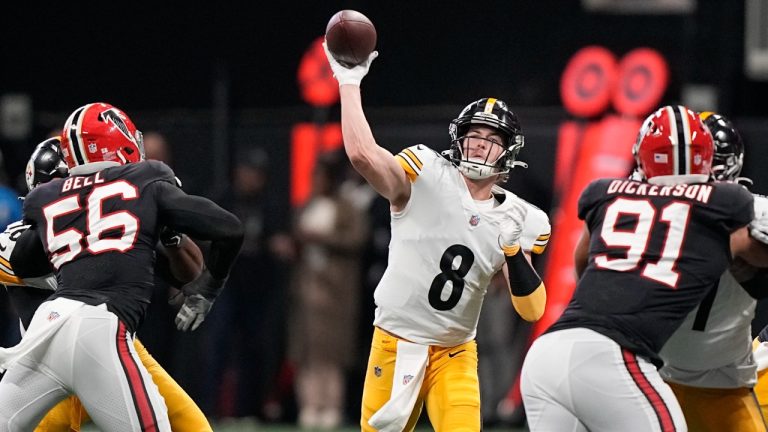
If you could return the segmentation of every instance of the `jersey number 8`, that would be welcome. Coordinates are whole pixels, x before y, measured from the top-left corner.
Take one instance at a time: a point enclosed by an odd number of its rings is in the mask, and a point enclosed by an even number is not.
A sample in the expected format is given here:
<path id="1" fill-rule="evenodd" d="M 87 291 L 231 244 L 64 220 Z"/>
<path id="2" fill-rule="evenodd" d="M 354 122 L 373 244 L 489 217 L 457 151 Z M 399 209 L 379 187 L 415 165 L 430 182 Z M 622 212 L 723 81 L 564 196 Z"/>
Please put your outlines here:
<path id="1" fill-rule="evenodd" d="M 463 293 L 465 283 L 464 278 L 469 271 L 474 261 L 474 255 L 470 249 L 460 244 L 456 244 L 449 247 L 443 254 L 439 264 L 441 271 L 433 280 L 428 295 L 428 299 L 431 306 L 437 310 L 444 311 L 449 310 L 457 305 Z M 443 300 L 442 295 L 444 287 L 450 280 L 452 287 L 451 292 L 447 299 Z M 453 269 L 453 262 L 456 257 L 461 257 L 461 261 L 457 269 Z"/>

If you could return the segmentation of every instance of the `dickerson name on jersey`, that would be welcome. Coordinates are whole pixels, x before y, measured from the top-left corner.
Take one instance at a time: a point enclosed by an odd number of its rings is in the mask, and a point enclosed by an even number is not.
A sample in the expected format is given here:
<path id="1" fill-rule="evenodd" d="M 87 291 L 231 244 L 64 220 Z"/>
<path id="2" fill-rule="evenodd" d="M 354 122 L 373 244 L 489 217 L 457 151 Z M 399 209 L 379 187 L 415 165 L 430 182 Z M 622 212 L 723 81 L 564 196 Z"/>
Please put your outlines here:
<path id="1" fill-rule="evenodd" d="M 622 193 L 626 194 L 650 196 L 665 196 L 684 197 L 704 203 L 708 203 L 713 189 L 712 185 L 704 184 L 683 184 L 662 186 L 636 182 L 631 180 L 614 180 L 610 184 L 607 190 L 607 194 L 617 194 Z"/>

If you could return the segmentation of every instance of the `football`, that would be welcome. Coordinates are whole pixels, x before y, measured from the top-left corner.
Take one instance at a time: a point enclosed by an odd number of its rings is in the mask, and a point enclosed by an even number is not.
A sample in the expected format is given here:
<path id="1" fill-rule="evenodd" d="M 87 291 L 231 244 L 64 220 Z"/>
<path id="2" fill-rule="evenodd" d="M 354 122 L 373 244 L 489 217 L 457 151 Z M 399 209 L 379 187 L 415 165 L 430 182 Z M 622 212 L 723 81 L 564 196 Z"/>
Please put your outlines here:
<path id="1" fill-rule="evenodd" d="M 377 38 L 377 32 L 372 22 L 362 13 L 352 10 L 342 10 L 333 15 L 327 24 L 325 36 L 328 49 L 334 58 L 346 67 L 352 67 L 363 63 L 375 49 Z"/>

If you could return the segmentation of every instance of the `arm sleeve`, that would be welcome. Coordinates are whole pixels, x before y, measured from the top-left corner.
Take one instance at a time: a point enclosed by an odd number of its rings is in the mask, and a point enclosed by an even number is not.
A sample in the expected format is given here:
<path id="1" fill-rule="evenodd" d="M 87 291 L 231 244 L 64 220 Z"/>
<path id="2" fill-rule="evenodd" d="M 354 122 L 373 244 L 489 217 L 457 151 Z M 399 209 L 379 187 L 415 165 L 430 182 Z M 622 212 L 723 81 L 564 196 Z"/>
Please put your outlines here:
<path id="1" fill-rule="evenodd" d="M 176 230 L 199 240 L 211 241 L 210 251 L 206 265 L 212 276 L 217 279 L 222 279 L 226 278 L 242 244 L 244 233 L 242 224 L 236 216 L 220 207 L 212 201 L 202 197 L 187 194 L 173 184 L 162 181 L 152 183 L 156 193 L 162 223 Z"/>
<path id="2" fill-rule="evenodd" d="M 519 245 L 508 248 L 504 248 L 505 257 L 513 305 L 515 309 L 523 319 L 530 322 L 537 321 L 543 315 L 546 303 L 546 290 L 543 282 L 526 258 Z"/>
<path id="3" fill-rule="evenodd" d="M 10 263 L 16 276 L 22 279 L 27 279 L 45 276 L 53 272 L 48 259 L 47 254 L 35 228 L 29 228 L 19 236 L 10 257 Z"/>

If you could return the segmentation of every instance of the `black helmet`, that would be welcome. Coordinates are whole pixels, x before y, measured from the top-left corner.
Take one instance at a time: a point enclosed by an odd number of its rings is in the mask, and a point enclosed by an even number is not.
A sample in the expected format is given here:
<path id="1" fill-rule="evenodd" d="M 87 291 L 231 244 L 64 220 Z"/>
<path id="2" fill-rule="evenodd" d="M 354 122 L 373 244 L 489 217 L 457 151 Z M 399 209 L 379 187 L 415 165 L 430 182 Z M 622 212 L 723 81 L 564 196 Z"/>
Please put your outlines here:
<path id="1" fill-rule="evenodd" d="M 68 176 L 68 170 L 61 151 L 60 142 L 60 138 L 56 137 L 45 140 L 37 145 L 30 158 L 27 165 L 25 174 L 27 186 L 30 191 L 40 184 L 45 183 L 54 178 L 62 178 Z"/>
<path id="2" fill-rule="evenodd" d="M 735 181 L 739 176 L 743 167 L 744 145 L 741 136 L 732 123 L 725 116 L 711 112 L 701 112 L 700 117 L 709 129 L 714 139 L 715 149 L 712 165 L 713 174 L 717 180 L 724 180 Z"/>
<path id="3" fill-rule="evenodd" d="M 456 119 L 452 120 L 449 129 L 451 140 L 451 147 L 447 154 L 451 161 L 466 175 L 471 178 L 485 178 L 495 175 L 508 173 L 516 165 L 527 166 L 526 164 L 515 160 L 517 155 L 524 145 L 524 139 L 518 118 L 513 112 L 509 110 L 506 103 L 494 98 L 483 98 L 471 103 L 464 108 Z M 472 125 L 482 125 L 491 127 L 498 130 L 504 137 L 504 151 L 498 159 L 487 164 L 469 160 L 463 156 L 461 142 Z"/>

